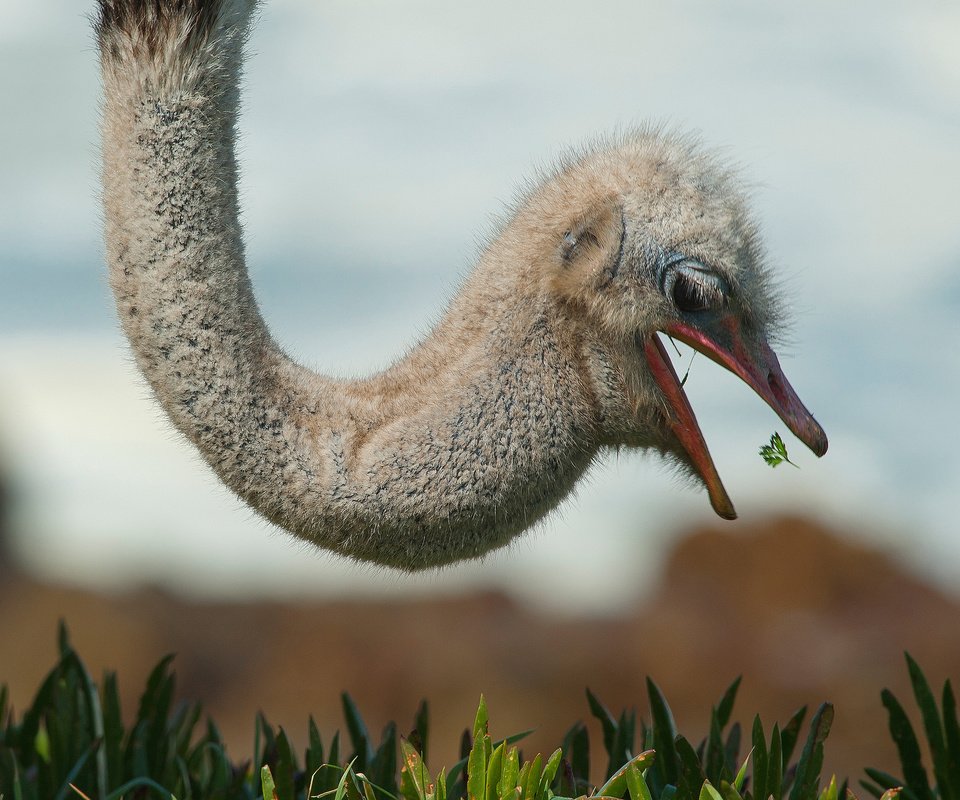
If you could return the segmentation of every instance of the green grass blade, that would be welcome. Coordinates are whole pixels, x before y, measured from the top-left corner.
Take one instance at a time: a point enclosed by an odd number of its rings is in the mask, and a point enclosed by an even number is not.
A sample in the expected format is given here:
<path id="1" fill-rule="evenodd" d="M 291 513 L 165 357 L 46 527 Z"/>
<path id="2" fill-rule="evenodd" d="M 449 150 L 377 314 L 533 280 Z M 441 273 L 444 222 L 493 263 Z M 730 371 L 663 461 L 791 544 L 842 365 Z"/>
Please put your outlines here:
<path id="1" fill-rule="evenodd" d="M 413 731 L 410 738 L 414 746 L 416 747 L 424 761 L 428 761 L 429 725 L 429 710 L 427 700 L 422 700 L 415 715 Z"/>
<path id="2" fill-rule="evenodd" d="M 933 763 L 933 771 L 941 800 L 954 800 L 951 790 L 950 769 L 942 724 L 937 704 L 928 682 L 921 669 L 909 653 L 904 653 L 915 698 L 919 708 Z"/>
<path id="3" fill-rule="evenodd" d="M 473 737 L 474 743 L 488 733 L 488 725 L 489 719 L 485 697 L 481 694 L 478 708 L 473 727 Z"/>
<path id="4" fill-rule="evenodd" d="M 562 743 L 562 749 L 565 754 L 572 774 L 573 784 L 570 789 L 573 795 L 587 791 L 589 787 L 590 763 L 590 753 L 589 736 L 587 728 L 579 722 L 566 733 Z"/>
<path id="5" fill-rule="evenodd" d="M 727 781 L 723 781 L 720 785 L 719 790 L 724 800 L 743 800 L 743 799 L 738 789 L 731 783 Z"/>
<path id="6" fill-rule="evenodd" d="M 624 711 L 617 722 L 612 744 L 608 751 L 608 761 L 607 774 L 611 775 L 633 756 L 633 750 L 635 737 L 636 719 L 635 713 Z"/>
<path id="7" fill-rule="evenodd" d="M 630 760 L 619 769 L 597 790 L 597 794 L 606 796 L 623 797 L 628 788 L 628 777 L 631 769 L 643 771 L 649 768 L 655 762 L 655 753 L 651 749 L 641 753 Z"/>
<path id="8" fill-rule="evenodd" d="M 398 749 L 396 727 L 395 723 L 391 722 L 385 726 L 382 736 L 381 742 L 373 756 L 371 763 L 368 767 L 369 779 L 375 784 L 376 788 L 394 795 L 397 789 L 396 780 L 398 766 L 397 761 L 397 753 Z"/>
<path id="9" fill-rule="evenodd" d="M 704 768 L 707 779 L 714 785 L 719 785 L 723 779 L 729 780 L 732 776 L 732 771 L 726 763 L 726 749 L 720 723 L 720 717 L 714 708 L 711 714 L 710 728 L 704 750 Z"/>
<path id="10" fill-rule="evenodd" d="M 920 748 L 915 733 L 903 708 L 891 691 L 884 689 L 881 695 L 882 702 L 888 713 L 889 730 L 896 746 L 901 763 L 905 786 L 917 800 L 934 800 L 926 771 L 922 764 Z"/>
<path id="11" fill-rule="evenodd" d="M 735 770 L 738 763 L 742 736 L 742 729 L 740 723 L 736 722 L 731 728 L 724 746 L 725 760 L 731 773 Z"/>
<path id="12" fill-rule="evenodd" d="M 281 728 L 276 738 L 276 759 L 273 766 L 273 776 L 277 794 L 281 800 L 294 800 L 294 784 L 296 765 L 291 746 L 285 732 Z"/>
<path id="13" fill-rule="evenodd" d="M 888 773 L 872 768 L 866 768 L 865 772 L 868 776 L 879 788 L 881 793 L 887 789 L 902 786 L 904 781 Z"/>
<path id="14" fill-rule="evenodd" d="M 738 676 L 727 689 L 715 709 L 714 714 L 721 729 L 725 728 L 730 720 L 737 693 L 742 681 L 742 676 Z"/>
<path id="15" fill-rule="evenodd" d="M 401 738 L 400 743 L 402 763 L 401 769 L 400 790 L 403 800 L 427 800 L 428 788 L 432 782 L 429 772 L 420 754 L 412 744 L 405 739 Z"/>
<path id="16" fill-rule="evenodd" d="M 810 731 L 799 760 L 796 775 L 790 796 L 790 800 L 807 800 L 814 797 L 819 782 L 823 759 L 823 743 L 829 733 L 834 716 L 833 705 L 824 702 L 818 709 L 811 721 Z"/>
<path id="17" fill-rule="evenodd" d="M 485 781 L 485 800 L 499 800 L 498 790 L 502 772 L 505 751 L 506 747 L 505 743 L 502 743 L 492 750 L 487 766 Z"/>
<path id="18" fill-rule="evenodd" d="M 603 736 L 604 746 L 608 754 L 612 756 L 612 752 L 614 748 L 618 727 L 616 721 L 606 708 L 592 692 L 588 687 L 586 693 L 588 704 L 592 714 L 600 723 Z"/>
<path id="19" fill-rule="evenodd" d="M 506 753 L 503 764 L 498 790 L 498 798 L 506 798 L 517 788 L 519 781 L 520 766 L 519 761 L 519 754 L 516 747 L 510 747 Z"/>
<path id="20" fill-rule="evenodd" d="M 86 765 L 96 746 L 95 742 L 91 747 L 86 750 L 77 761 L 63 780 L 61 786 L 53 800 L 65 800 L 72 790 L 71 786 L 76 780 L 78 775 Z M 100 797 L 104 793 L 98 793 Z"/>
<path id="21" fill-rule="evenodd" d="M 361 772 L 367 770 L 371 762 L 373 751 L 368 730 L 353 700 L 348 693 L 344 692 L 341 696 L 343 711 L 356 761 L 356 770 Z"/>
<path id="22" fill-rule="evenodd" d="M 111 785 L 119 780 L 122 773 L 122 746 L 124 734 L 124 726 L 119 695 L 119 690 L 115 673 L 109 671 L 104 678 L 102 690 L 102 701 L 104 725 L 104 742 L 103 746 L 107 764 L 107 786 Z"/>
<path id="23" fill-rule="evenodd" d="M 836 776 L 834 775 L 827 786 L 820 793 L 818 800 L 843 800 L 838 797 L 839 788 L 836 780 Z"/>
<path id="24" fill-rule="evenodd" d="M 538 753 L 531 764 L 525 780 L 522 785 L 522 800 L 538 800 L 537 793 L 540 783 L 540 779 L 542 772 L 542 755 Z"/>
<path id="25" fill-rule="evenodd" d="M 631 762 L 626 767 L 626 773 L 625 777 L 630 800 L 652 800 L 651 793 L 644 776 L 643 769 L 637 763 Z M 645 753 L 640 756 L 646 755 Z"/>
<path id="26" fill-rule="evenodd" d="M 667 783 L 677 785 L 680 773 L 680 763 L 675 744 L 677 733 L 673 715 L 663 695 L 655 683 L 648 676 L 646 683 L 651 706 L 651 714 L 653 718 L 653 748 L 657 753 L 657 763 Z"/>
<path id="27" fill-rule="evenodd" d="M 447 779 L 445 771 L 442 767 L 436 779 L 436 786 L 434 798 L 433 800 L 446 800 L 447 796 Z"/>
<path id="28" fill-rule="evenodd" d="M 780 730 L 778 724 L 775 723 L 772 729 L 767 764 L 767 781 L 766 785 L 767 797 L 771 796 L 778 800 L 783 797 L 785 789 L 784 780 L 787 764 L 787 758 L 784 754 L 783 747 L 783 735 Z"/>
<path id="29" fill-rule="evenodd" d="M 782 765 L 785 767 L 791 760 L 795 746 L 799 739 L 800 731 L 808 708 L 804 706 L 797 711 L 780 731 L 780 744 L 782 756 Z"/>
<path id="30" fill-rule="evenodd" d="M 732 786 L 738 794 L 742 791 L 746 778 L 748 769 L 753 751 L 751 750 L 744 759 L 732 783 Z"/>
<path id="31" fill-rule="evenodd" d="M 950 773 L 950 783 L 953 800 L 960 800 L 960 724 L 958 724 L 957 703 L 950 680 L 946 680 L 944 685 L 942 695 L 942 703 L 945 740 L 948 761 L 951 766 Z"/>
<path id="32" fill-rule="evenodd" d="M 466 787 L 468 800 L 486 800 L 486 754 L 484 745 L 485 733 L 474 738 L 474 742 L 467 763 L 467 776 Z M 485 717 L 482 722 L 482 727 L 487 726 Z M 485 705 L 481 700 L 481 707 L 486 711 Z M 478 712 L 478 721 L 481 716 Z"/>
<path id="33" fill-rule="evenodd" d="M 752 729 L 752 740 L 754 757 L 753 762 L 753 796 L 759 800 L 766 800 L 771 794 L 768 778 L 768 751 L 762 724 L 758 714 L 754 719 Z M 779 800 L 779 795 L 774 795 L 775 799 Z"/>
<path id="34" fill-rule="evenodd" d="M 698 797 L 704 785 L 707 781 L 700 758 L 687 739 L 681 735 L 677 735 L 675 745 L 680 765 L 680 772 L 676 786 L 681 797 Z"/>
<path id="35" fill-rule="evenodd" d="M 558 770 L 563 758 L 563 753 L 562 749 L 558 748 L 550 756 L 544 768 L 541 780 L 540 793 L 543 793 L 552 786 Z"/>
<path id="36" fill-rule="evenodd" d="M 699 795 L 699 800 L 724 800 L 724 799 L 717 789 L 708 781 L 704 781 L 701 787 Z"/>

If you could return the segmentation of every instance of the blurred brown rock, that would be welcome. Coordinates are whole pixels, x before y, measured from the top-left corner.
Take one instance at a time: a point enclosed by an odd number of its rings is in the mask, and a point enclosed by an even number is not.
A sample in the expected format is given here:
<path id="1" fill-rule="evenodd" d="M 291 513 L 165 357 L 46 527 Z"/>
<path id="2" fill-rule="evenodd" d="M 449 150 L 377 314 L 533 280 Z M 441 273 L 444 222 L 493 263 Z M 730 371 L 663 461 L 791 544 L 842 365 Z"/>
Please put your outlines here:
<path id="1" fill-rule="evenodd" d="M 758 711 L 767 725 L 784 720 L 798 707 L 832 700 L 838 716 L 827 744 L 825 769 L 856 780 L 866 765 L 898 772 L 878 692 L 890 686 L 912 708 L 901 651 L 910 650 L 938 689 L 945 677 L 960 678 L 960 604 L 909 575 L 889 557 L 868 550 L 809 521 L 789 518 L 694 532 L 680 542 L 667 565 L 658 591 L 631 613 L 616 618 L 574 619 L 539 615 L 496 593 L 440 600 L 320 603 L 192 604 L 155 590 L 111 597 L 26 582 L 0 596 L 0 679 L 10 685 L 13 702 L 23 708 L 53 662 L 56 621 L 65 616 L 74 642 L 95 676 L 104 668 L 118 670 L 126 710 L 132 713 L 150 667 L 164 654 L 175 651 L 181 697 L 202 701 L 227 737 L 234 759 L 251 755 L 254 713 L 260 709 L 302 746 L 309 712 L 327 736 L 343 725 L 338 694 L 350 691 L 373 732 L 393 718 L 405 732 L 422 697 L 430 699 L 432 727 L 430 761 L 435 768 L 454 763 L 459 735 L 472 719 L 480 692 L 486 694 L 495 736 L 536 728 L 523 747 L 528 754 L 553 748 L 575 719 L 587 720 L 595 746 L 594 778 L 605 764 L 582 690 L 588 686 L 615 712 L 629 705 L 647 714 L 645 676 L 653 676 L 671 703 L 680 729 L 693 738 L 704 734 L 712 705 L 737 674 L 745 676 L 733 717 L 748 727 Z"/>
<path id="2" fill-rule="evenodd" d="M 13 569 L 13 565 L 10 540 L 12 535 L 11 528 L 11 492 L 8 475 L 5 469 L 5 464 L 2 450 L 0 450 L 0 583 L 8 578 Z"/>

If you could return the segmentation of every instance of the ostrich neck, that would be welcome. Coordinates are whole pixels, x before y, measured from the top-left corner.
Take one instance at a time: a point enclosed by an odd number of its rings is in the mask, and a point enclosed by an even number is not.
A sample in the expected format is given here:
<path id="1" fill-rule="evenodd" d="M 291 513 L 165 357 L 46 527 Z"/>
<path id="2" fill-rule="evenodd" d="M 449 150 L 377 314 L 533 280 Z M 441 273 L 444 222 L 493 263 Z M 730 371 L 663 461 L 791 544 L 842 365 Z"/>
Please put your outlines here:
<path id="1" fill-rule="evenodd" d="M 258 311 L 245 264 L 237 198 L 234 147 L 239 49 L 226 48 L 208 65 L 194 65 L 185 85 L 145 80 L 136 65 L 104 55 L 104 195 L 108 262 L 119 315 L 140 367 L 175 426 L 193 442 L 222 480 L 268 519 L 317 544 L 355 558 L 416 570 L 480 554 L 504 543 L 548 512 L 569 490 L 594 456 L 588 379 L 544 303 L 516 277 L 521 268 L 494 245 L 434 331 L 404 359 L 384 372 L 360 381 L 336 381 L 292 363 L 274 343 Z"/>

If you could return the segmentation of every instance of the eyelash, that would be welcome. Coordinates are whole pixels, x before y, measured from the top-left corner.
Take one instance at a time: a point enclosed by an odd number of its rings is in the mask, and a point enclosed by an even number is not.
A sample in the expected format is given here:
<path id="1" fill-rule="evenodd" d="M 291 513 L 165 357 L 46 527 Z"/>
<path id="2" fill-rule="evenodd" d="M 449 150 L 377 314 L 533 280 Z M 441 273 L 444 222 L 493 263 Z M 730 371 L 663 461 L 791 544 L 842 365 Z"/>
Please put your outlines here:
<path id="1" fill-rule="evenodd" d="M 720 277 L 696 262 L 686 262 L 679 263 L 667 274 L 664 285 L 664 292 L 680 311 L 688 313 L 695 313 L 722 306 L 727 300 Z"/>

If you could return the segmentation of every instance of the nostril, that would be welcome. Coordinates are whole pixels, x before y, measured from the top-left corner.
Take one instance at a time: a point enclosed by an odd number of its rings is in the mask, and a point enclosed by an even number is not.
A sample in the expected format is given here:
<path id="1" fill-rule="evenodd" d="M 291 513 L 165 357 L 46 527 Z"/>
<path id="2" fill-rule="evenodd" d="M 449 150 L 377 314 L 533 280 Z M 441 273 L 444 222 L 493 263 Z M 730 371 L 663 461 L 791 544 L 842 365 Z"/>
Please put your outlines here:
<path id="1" fill-rule="evenodd" d="M 787 405 L 787 395 L 782 384 L 779 379 L 779 377 L 772 372 L 769 372 L 767 378 L 768 385 L 780 406 L 783 407 Z"/>

